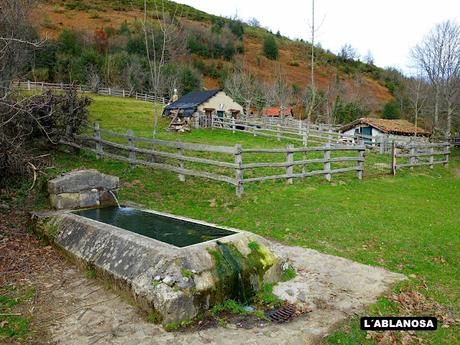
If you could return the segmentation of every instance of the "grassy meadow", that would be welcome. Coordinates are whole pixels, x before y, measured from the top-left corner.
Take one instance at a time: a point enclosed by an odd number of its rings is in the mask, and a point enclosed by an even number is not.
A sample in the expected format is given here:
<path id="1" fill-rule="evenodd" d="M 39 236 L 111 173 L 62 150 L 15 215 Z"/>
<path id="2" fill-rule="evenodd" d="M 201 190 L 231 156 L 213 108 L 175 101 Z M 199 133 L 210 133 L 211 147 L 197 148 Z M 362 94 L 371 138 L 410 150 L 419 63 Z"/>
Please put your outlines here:
<path id="1" fill-rule="evenodd" d="M 371 315 L 384 315 L 433 314 L 436 310 L 426 309 L 427 300 L 435 304 L 435 309 L 450 319 L 457 319 L 460 308 L 459 290 L 460 282 L 460 178 L 460 152 L 454 149 L 448 169 L 438 165 L 434 169 L 422 168 L 402 171 L 395 177 L 389 175 L 388 155 L 367 154 L 364 178 L 361 182 L 353 173 L 334 176 L 330 183 L 321 177 L 295 179 L 291 186 L 282 181 L 270 181 L 245 185 L 245 194 L 237 199 L 233 185 L 196 178 L 188 178 L 183 184 L 174 173 L 142 167 L 133 167 L 126 163 L 107 159 L 95 160 L 93 153 L 84 151 L 77 154 L 67 148 L 54 152 L 54 166 L 47 171 L 48 176 L 78 168 L 95 168 L 105 173 L 119 176 L 121 180 L 119 195 L 121 202 L 131 201 L 153 209 L 247 230 L 286 244 L 303 246 L 407 275 L 409 280 L 395 287 L 393 293 L 420 296 L 410 311 L 388 297 L 383 297 L 366 312 Z M 152 130 L 152 104 L 128 99 L 94 96 L 94 101 L 90 108 L 90 121 L 99 121 L 102 127 L 123 133 L 131 128 L 136 135 L 150 137 Z M 247 134 L 221 130 L 202 129 L 186 134 L 170 133 L 163 131 L 168 122 L 161 118 L 158 137 L 162 139 L 230 146 L 240 142 L 245 147 L 284 147 L 287 143 Z M 345 323 L 324 342 L 334 344 L 374 344 L 378 337 L 366 337 L 366 333 L 359 330 L 359 318 L 355 317 Z M 434 344 L 453 344 L 459 341 L 459 326 L 446 323 L 447 327 L 441 327 L 435 332 L 417 332 L 415 336 Z M 39 195 L 37 205 L 46 206 L 45 195 Z M 402 335 L 398 333 L 396 337 L 401 340 Z"/>

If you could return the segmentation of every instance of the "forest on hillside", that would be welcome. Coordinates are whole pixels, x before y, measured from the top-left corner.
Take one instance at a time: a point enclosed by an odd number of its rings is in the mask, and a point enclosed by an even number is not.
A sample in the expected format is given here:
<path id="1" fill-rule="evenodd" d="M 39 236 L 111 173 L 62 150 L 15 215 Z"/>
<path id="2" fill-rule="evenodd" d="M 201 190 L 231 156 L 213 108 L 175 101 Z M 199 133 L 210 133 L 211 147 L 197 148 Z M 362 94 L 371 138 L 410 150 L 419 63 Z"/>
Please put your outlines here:
<path id="1" fill-rule="evenodd" d="M 314 48 L 314 62 L 316 85 L 312 88 L 310 81 L 293 81 L 292 74 L 311 70 L 309 60 L 313 45 L 302 40 L 292 40 L 261 27 L 256 18 L 245 22 L 236 16 L 229 18 L 213 16 L 188 6 L 168 1 L 150 0 L 146 2 L 146 12 L 142 12 L 144 1 L 104 0 L 93 1 L 79 0 L 45 1 L 50 4 L 38 23 L 29 16 L 37 3 L 31 0 L 23 13 L 27 27 L 24 31 L 30 39 L 39 39 L 47 29 L 57 33 L 27 54 L 30 63 L 24 65 L 19 78 L 40 81 L 86 84 L 96 89 L 102 86 L 117 87 L 132 91 L 147 92 L 170 99 L 175 88 L 181 95 L 190 91 L 203 89 L 212 80 L 212 88 L 223 88 L 249 111 L 258 112 L 266 106 L 296 107 L 298 116 L 304 117 L 311 113 L 310 121 L 346 123 L 363 116 L 378 116 L 388 118 L 405 118 L 427 128 L 446 127 L 447 115 L 446 100 L 430 86 L 430 78 L 408 78 L 394 68 L 381 68 L 374 65 L 371 53 L 361 58 L 351 45 L 346 43 L 336 55 L 316 44 Z M 84 13 L 102 25 L 90 30 L 77 29 L 60 25 L 50 19 L 52 14 L 63 20 L 76 13 Z M 376 102 L 375 90 L 370 90 L 368 80 L 379 84 L 389 95 Z M 135 9 L 136 17 L 116 23 L 106 21 L 115 13 L 128 16 Z M 258 48 L 254 52 L 254 41 Z M 429 115 L 436 111 L 438 116 Z"/>

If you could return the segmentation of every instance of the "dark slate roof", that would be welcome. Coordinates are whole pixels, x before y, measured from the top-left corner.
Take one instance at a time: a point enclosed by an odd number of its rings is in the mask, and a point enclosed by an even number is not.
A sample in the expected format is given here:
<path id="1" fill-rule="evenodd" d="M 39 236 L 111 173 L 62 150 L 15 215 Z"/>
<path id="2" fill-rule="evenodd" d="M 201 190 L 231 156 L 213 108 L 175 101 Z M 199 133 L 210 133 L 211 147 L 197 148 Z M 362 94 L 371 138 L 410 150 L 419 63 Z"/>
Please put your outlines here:
<path id="1" fill-rule="evenodd" d="M 191 116 L 196 110 L 199 105 L 217 94 L 220 90 L 210 90 L 208 91 L 193 91 L 183 96 L 176 101 L 166 106 L 163 111 L 163 116 L 168 116 L 172 110 L 183 109 L 182 116 Z"/>

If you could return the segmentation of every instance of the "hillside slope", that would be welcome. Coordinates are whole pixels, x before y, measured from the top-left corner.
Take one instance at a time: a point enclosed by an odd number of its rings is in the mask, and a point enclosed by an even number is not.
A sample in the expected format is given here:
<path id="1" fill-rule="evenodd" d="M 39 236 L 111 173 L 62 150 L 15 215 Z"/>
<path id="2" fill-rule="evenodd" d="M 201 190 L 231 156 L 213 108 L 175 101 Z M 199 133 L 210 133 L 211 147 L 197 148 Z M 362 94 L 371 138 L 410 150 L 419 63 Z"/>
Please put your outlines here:
<path id="1" fill-rule="evenodd" d="M 92 36 L 96 30 L 109 28 L 115 30 L 126 21 L 131 27 L 143 14 L 139 7 L 143 1 L 105 0 L 92 1 L 80 0 L 68 0 L 58 1 L 53 0 L 41 2 L 32 12 L 33 21 L 41 36 L 55 38 L 65 29 L 71 29 L 84 32 Z M 245 51 L 229 61 L 206 58 L 193 54 L 189 54 L 188 58 L 197 61 L 203 66 L 222 66 L 233 67 L 235 60 L 243 61 L 245 68 L 254 75 L 266 80 L 273 80 L 274 72 L 280 66 L 288 81 L 296 87 L 303 89 L 310 81 L 309 45 L 303 42 L 293 41 L 283 37 L 277 37 L 279 48 L 279 57 L 277 61 L 270 60 L 262 55 L 263 37 L 269 33 L 262 29 L 245 25 L 245 30 L 242 41 Z M 358 100 L 362 102 L 374 113 L 380 113 L 384 104 L 393 98 L 391 93 L 381 80 L 377 80 L 371 73 L 351 72 L 344 71 L 343 66 L 331 63 L 319 55 L 317 71 L 315 76 L 317 85 L 324 90 L 328 90 L 332 82 L 340 82 L 340 91 L 345 100 Z M 181 4 L 181 21 L 189 26 L 210 30 L 215 17 Z M 204 74 L 203 79 L 205 88 L 215 88 L 220 86 L 218 77 Z M 336 58 L 332 53 L 321 50 L 319 54 L 331 56 Z M 375 71 L 378 67 L 372 66 Z"/>

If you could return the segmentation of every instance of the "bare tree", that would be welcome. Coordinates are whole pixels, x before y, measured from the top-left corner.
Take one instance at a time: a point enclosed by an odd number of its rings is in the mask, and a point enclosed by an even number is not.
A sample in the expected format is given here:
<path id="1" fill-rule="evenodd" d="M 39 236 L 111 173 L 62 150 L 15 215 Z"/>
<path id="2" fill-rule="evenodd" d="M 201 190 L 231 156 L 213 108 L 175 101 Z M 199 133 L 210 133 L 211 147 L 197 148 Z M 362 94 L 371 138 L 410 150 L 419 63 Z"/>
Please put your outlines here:
<path id="1" fill-rule="evenodd" d="M 255 101 L 257 96 L 257 92 L 256 92 L 259 87 L 257 80 L 246 71 L 243 64 L 239 63 L 235 68 L 234 72 L 225 80 L 224 87 L 231 97 L 237 101 L 244 104 L 246 116 L 250 115 L 250 110 Z"/>
<path id="2" fill-rule="evenodd" d="M 435 26 L 422 41 L 412 50 L 411 54 L 417 65 L 425 74 L 429 80 L 434 91 L 434 131 L 439 130 L 441 107 L 441 97 L 444 101 L 446 106 L 446 122 L 445 135 L 450 136 L 452 122 L 455 111 L 455 100 L 458 94 L 458 89 L 455 85 L 460 77 L 460 27 L 458 23 L 451 21 L 447 21 Z"/>
<path id="3" fill-rule="evenodd" d="M 35 1 L 29 0 L 2 0 L 0 3 L 0 80 L 1 86 L 6 87 L 12 79 L 18 77 L 20 73 L 24 70 L 24 66 L 30 62 L 33 50 L 43 47 L 46 40 L 39 40 L 35 39 L 35 33 L 29 20 L 29 11 L 33 6 Z"/>
<path id="4" fill-rule="evenodd" d="M 285 120 L 285 110 L 289 103 L 292 96 L 292 86 L 288 83 L 286 74 L 285 74 L 280 65 L 278 65 L 276 72 L 276 77 L 274 81 L 274 87 L 273 89 L 276 103 L 278 103 L 280 111 L 279 115 L 281 120 Z"/>
<path id="5" fill-rule="evenodd" d="M 408 79 L 406 82 L 406 91 L 411 108 L 414 118 L 414 122 L 415 128 L 418 128 L 420 118 L 426 106 L 426 102 L 428 99 L 428 86 L 426 82 L 422 76 L 420 72 L 416 77 Z M 416 130 L 415 131 L 414 136 L 418 135 L 417 134 Z"/>
<path id="6" fill-rule="evenodd" d="M 306 110 L 307 112 L 307 122 L 310 123 L 311 121 L 311 116 L 314 110 L 316 94 L 316 89 L 315 85 L 314 72 L 315 57 L 314 53 L 315 35 L 316 28 L 315 27 L 315 0 L 312 0 L 312 19 L 310 27 L 311 37 L 311 54 L 310 59 L 311 57 L 310 65 L 311 70 L 310 72 L 311 76 L 310 87 L 310 91 L 309 95 L 312 96 L 310 100 L 306 102 L 307 106 Z"/>
<path id="7" fill-rule="evenodd" d="M 150 12 L 147 5 L 147 0 L 144 0 L 144 14 L 141 22 L 146 50 L 146 56 L 148 61 L 150 78 L 150 85 L 152 92 L 155 97 L 163 97 L 162 91 L 162 83 L 164 80 L 164 73 L 165 65 L 170 61 L 177 60 L 183 51 L 184 44 L 181 29 L 176 19 L 177 11 L 179 7 L 177 4 L 173 13 L 166 13 L 163 0 L 159 8 L 157 1 L 153 1 L 154 7 Z M 159 116 L 161 116 L 159 108 L 153 104 L 153 137 L 156 137 Z"/>

